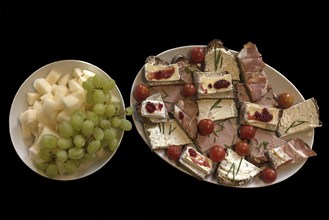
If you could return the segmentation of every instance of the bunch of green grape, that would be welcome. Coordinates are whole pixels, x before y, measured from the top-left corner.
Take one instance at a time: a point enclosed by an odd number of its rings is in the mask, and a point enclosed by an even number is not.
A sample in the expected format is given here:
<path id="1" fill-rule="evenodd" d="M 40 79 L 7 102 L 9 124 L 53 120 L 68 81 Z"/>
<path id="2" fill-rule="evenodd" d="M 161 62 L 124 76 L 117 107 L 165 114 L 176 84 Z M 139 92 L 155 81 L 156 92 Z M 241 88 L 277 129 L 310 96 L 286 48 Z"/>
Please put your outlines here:
<path id="1" fill-rule="evenodd" d="M 35 162 L 36 168 L 44 172 L 49 178 L 54 178 L 61 174 L 73 174 L 77 172 L 81 164 L 87 161 L 93 160 L 97 157 L 97 153 L 103 149 L 113 152 L 116 150 L 119 144 L 118 136 L 119 130 L 128 131 L 132 129 L 132 125 L 130 121 L 125 119 L 124 115 L 131 116 L 133 112 L 133 107 L 128 107 L 125 109 L 121 109 L 121 104 L 117 102 L 112 102 L 110 91 L 116 86 L 114 79 L 106 79 L 100 75 L 96 75 L 83 82 L 82 87 L 87 91 L 86 96 L 86 111 L 79 110 L 75 111 L 70 117 L 70 121 L 61 121 L 58 125 L 58 137 L 51 134 L 42 135 L 39 157 Z"/>

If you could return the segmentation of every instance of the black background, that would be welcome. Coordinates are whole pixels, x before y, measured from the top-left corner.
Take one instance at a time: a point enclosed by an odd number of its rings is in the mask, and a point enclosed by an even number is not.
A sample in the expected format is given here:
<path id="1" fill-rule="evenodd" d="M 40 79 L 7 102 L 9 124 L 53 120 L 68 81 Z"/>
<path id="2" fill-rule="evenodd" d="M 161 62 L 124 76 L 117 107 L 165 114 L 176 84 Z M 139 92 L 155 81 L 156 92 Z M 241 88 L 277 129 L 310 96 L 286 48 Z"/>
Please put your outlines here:
<path id="1" fill-rule="evenodd" d="M 27 217 L 57 218 L 78 217 L 157 218 L 167 216 L 177 217 L 176 212 L 180 215 L 198 215 L 220 217 L 224 214 L 237 217 L 252 216 L 262 210 L 274 211 L 278 216 L 284 210 L 291 214 L 300 212 L 307 206 L 317 215 L 321 210 L 317 197 L 327 193 L 327 184 L 324 180 L 328 172 L 325 151 L 327 143 L 325 136 L 327 114 L 326 105 L 326 80 L 328 69 L 326 56 L 320 55 L 328 49 L 324 28 L 325 24 L 321 5 L 299 4 L 289 8 L 286 4 L 265 2 L 227 5 L 220 1 L 211 2 L 201 1 L 197 4 L 186 2 L 154 1 L 149 3 L 137 1 L 1 1 L 1 73 L 4 78 L 1 82 L 2 99 L 6 100 L 3 123 L 5 142 L 1 143 L 1 199 L 3 211 L 19 207 L 19 211 L 10 214 L 23 214 Z M 287 77 L 299 90 L 305 98 L 315 97 L 318 101 L 323 127 L 316 129 L 313 148 L 319 155 L 309 159 L 299 172 L 281 183 L 268 187 L 253 189 L 240 189 L 221 186 L 197 180 L 170 166 L 149 149 L 135 129 L 125 133 L 119 149 L 109 163 L 97 172 L 85 178 L 74 181 L 53 181 L 38 175 L 29 169 L 20 159 L 13 148 L 8 130 L 8 116 L 13 98 L 20 85 L 29 75 L 42 66 L 54 61 L 66 59 L 76 59 L 89 62 L 101 68 L 115 79 L 125 100 L 125 104 L 129 105 L 130 91 L 133 80 L 144 63 L 145 58 L 171 48 L 187 45 L 206 44 L 214 38 L 220 38 L 229 49 L 240 50 L 245 43 L 249 41 L 256 43 L 266 62 Z M 300 206 L 299 210 L 291 209 L 293 204 Z M 39 213 L 46 211 L 47 215 Z"/>

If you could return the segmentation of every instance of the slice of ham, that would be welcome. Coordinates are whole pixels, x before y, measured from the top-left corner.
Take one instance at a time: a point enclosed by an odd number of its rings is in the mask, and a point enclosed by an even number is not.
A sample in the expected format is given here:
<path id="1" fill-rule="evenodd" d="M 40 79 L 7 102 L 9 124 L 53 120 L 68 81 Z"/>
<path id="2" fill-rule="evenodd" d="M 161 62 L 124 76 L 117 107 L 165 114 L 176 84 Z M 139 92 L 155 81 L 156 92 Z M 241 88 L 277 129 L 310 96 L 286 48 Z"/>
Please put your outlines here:
<path id="1" fill-rule="evenodd" d="M 194 63 L 186 57 L 182 55 L 179 55 L 173 58 L 172 63 L 177 63 L 177 64 L 179 68 L 179 72 L 181 79 L 182 80 L 186 83 L 193 83 L 193 72 L 196 71 L 200 71 L 199 67 Z"/>
<path id="2" fill-rule="evenodd" d="M 243 49 L 241 49 L 241 50 L 237 56 L 240 59 L 257 58 L 261 57 L 261 55 L 258 50 L 256 44 L 254 44 L 250 42 L 248 42 L 248 43 L 244 45 Z"/>
<path id="3" fill-rule="evenodd" d="M 286 165 L 301 162 L 305 160 L 309 157 L 317 156 L 316 152 L 311 149 L 310 148 L 304 141 L 298 138 L 295 138 L 280 146 L 272 149 L 267 152 L 269 159 L 274 167 L 275 168 L 277 168 L 282 165 Z"/>
<path id="4" fill-rule="evenodd" d="M 253 58 L 241 59 L 240 65 L 241 65 L 243 71 L 246 72 L 258 72 L 262 71 L 265 66 L 266 66 L 261 57 L 257 58 Z"/>
<path id="5" fill-rule="evenodd" d="M 187 99 L 183 100 L 179 100 L 174 106 L 173 113 L 174 116 L 192 140 L 196 139 L 197 135 L 198 115 L 198 107 L 197 102 L 193 99 Z"/>
<path id="6" fill-rule="evenodd" d="M 250 42 L 245 44 L 243 49 L 237 55 L 241 69 L 242 78 L 246 84 L 249 93 L 248 94 L 252 102 L 257 102 L 269 91 L 270 87 L 267 77 L 264 71 L 264 67 L 267 65 L 263 61 L 261 55 L 258 51 L 256 45 Z"/>
<path id="7" fill-rule="evenodd" d="M 254 137 L 250 142 L 250 152 L 246 159 L 251 162 L 258 166 L 260 166 L 269 161 L 267 157 L 266 154 L 267 151 L 279 146 L 280 146 L 286 143 L 286 141 L 275 136 L 274 132 L 269 132 L 262 129 L 257 129 Z"/>
<path id="8" fill-rule="evenodd" d="M 170 85 L 166 86 L 152 86 L 150 89 L 150 93 L 151 95 L 155 93 L 160 92 L 163 100 L 166 106 L 168 112 L 170 112 L 172 108 L 173 105 L 179 100 L 184 98 L 183 94 L 182 93 L 182 87 L 184 86 L 174 85 Z"/>
<path id="9" fill-rule="evenodd" d="M 270 89 L 261 99 L 254 103 L 262 105 L 265 107 L 278 107 L 278 103 L 276 95 L 274 94 L 272 89 Z M 247 85 L 244 83 L 237 83 L 236 86 L 236 91 L 237 97 L 239 101 L 238 103 L 245 102 L 252 102 L 248 94 L 248 92 Z"/>
<path id="10" fill-rule="evenodd" d="M 238 137 L 237 129 L 233 123 L 229 120 L 225 120 L 224 122 L 220 122 L 216 123 L 214 128 L 214 132 L 209 135 L 205 136 L 199 135 L 198 133 L 195 143 L 201 152 L 204 153 L 208 151 L 211 147 L 215 145 L 219 145 L 225 148 L 229 147 L 233 145 L 240 140 L 239 135 Z"/>

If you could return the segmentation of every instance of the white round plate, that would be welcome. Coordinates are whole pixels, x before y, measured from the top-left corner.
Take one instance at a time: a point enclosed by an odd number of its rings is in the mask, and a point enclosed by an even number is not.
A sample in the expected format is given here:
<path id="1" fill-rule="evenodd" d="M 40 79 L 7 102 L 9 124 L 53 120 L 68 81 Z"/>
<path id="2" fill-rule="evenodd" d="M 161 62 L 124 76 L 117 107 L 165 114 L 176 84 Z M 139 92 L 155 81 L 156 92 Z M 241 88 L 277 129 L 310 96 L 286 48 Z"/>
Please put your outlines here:
<path id="1" fill-rule="evenodd" d="M 29 156 L 29 147 L 33 144 L 22 138 L 22 132 L 19 117 L 28 107 L 26 96 L 27 92 L 34 92 L 33 83 L 35 79 L 45 77 L 49 72 L 54 67 L 64 75 L 73 71 L 74 68 L 80 68 L 84 70 L 88 70 L 106 77 L 111 77 L 102 70 L 96 66 L 86 62 L 78 60 L 61 60 L 45 65 L 37 70 L 26 79 L 20 87 L 15 96 L 10 110 L 9 123 L 10 134 L 13 145 L 18 155 L 25 164 L 31 169 L 42 176 L 47 177 L 42 171 L 37 170 Z M 85 177 L 95 172 L 101 168 L 112 158 L 116 151 L 112 152 L 103 149 L 97 153 L 97 157 L 95 160 L 81 164 L 78 171 L 75 174 L 69 175 L 64 174 L 52 179 L 61 180 L 72 180 Z M 117 85 L 111 92 L 113 96 L 120 100 L 122 109 L 125 109 L 123 98 Z M 120 131 L 118 134 L 119 145 L 120 145 L 124 132 Z"/>
<path id="2" fill-rule="evenodd" d="M 264 70 L 273 89 L 275 94 L 279 94 L 283 92 L 288 92 L 293 95 L 295 99 L 295 103 L 297 103 L 305 100 L 304 98 L 294 85 L 278 71 L 268 65 L 267 64 Z M 272 183 L 265 183 L 257 177 L 249 183 L 239 186 L 234 187 L 247 188 L 251 188 L 262 187 L 272 185 L 280 182 L 287 179 L 294 174 L 303 166 L 306 160 L 299 163 L 297 163 L 287 166 L 279 167 L 277 175 L 277 179 Z M 203 45 L 191 45 L 189 46 L 184 46 L 170 49 L 159 54 L 157 56 L 162 59 L 170 63 L 175 56 L 180 55 L 188 56 L 188 55 L 192 48 L 197 47 L 206 47 Z M 314 137 L 314 129 L 303 132 L 283 138 L 284 139 L 291 139 L 297 137 L 303 140 L 312 148 Z M 144 71 L 144 65 L 138 73 L 134 81 L 131 89 L 130 100 L 130 106 L 134 106 L 137 102 L 133 95 L 133 90 L 135 86 L 141 83 L 146 83 L 145 77 L 143 77 Z M 140 135 L 148 146 L 149 144 L 144 133 L 142 124 L 137 114 L 133 114 L 133 120 L 138 131 Z M 164 160 L 181 171 L 186 173 L 190 175 L 188 172 L 179 166 L 174 162 L 168 159 L 165 153 L 165 150 L 156 150 L 155 153 Z M 211 175 L 203 180 L 211 183 L 221 185 L 221 184 Z M 238 52 L 230 50 L 233 54 Z"/>

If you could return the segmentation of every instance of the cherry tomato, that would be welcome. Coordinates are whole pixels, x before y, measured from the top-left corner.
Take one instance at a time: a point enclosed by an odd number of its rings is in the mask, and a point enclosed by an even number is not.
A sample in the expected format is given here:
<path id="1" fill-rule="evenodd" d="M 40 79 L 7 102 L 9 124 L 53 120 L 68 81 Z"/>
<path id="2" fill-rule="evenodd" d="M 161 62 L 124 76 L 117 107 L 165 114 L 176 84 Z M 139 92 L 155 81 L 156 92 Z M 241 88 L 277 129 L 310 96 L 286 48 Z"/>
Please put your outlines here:
<path id="1" fill-rule="evenodd" d="M 250 125 L 242 125 L 239 130 L 239 135 L 241 139 L 246 140 L 252 140 L 250 139 L 254 138 L 256 132 L 256 128 Z"/>
<path id="2" fill-rule="evenodd" d="M 170 160 L 174 160 L 174 161 L 178 160 L 182 153 L 181 148 L 180 146 L 176 145 L 169 145 L 166 152 L 168 157 Z"/>
<path id="3" fill-rule="evenodd" d="M 145 84 L 138 84 L 135 88 L 133 94 L 136 100 L 139 101 L 140 101 L 146 98 L 150 95 L 150 91 L 148 86 Z"/>
<path id="4" fill-rule="evenodd" d="M 210 119 L 203 119 L 199 121 L 197 129 L 198 129 L 198 133 L 203 136 L 205 136 L 211 134 L 214 130 L 214 124 L 212 120 Z"/>
<path id="5" fill-rule="evenodd" d="M 278 103 L 280 107 L 284 109 L 288 108 L 292 106 L 294 102 L 294 98 L 291 94 L 287 93 L 283 93 L 279 95 L 278 99 Z"/>
<path id="6" fill-rule="evenodd" d="M 224 148 L 218 145 L 214 145 L 210 150 L 209 152 L 209 156 L 213 162 L 220 162 L 225 158 L 226 152 Z"/>
<path id="7" fill-rule="evenodd" d="M 192 49 L 190 53 L 191 60 L 196 63 L 202 63 L 204 61 L 205 57 L 204 49 L 200 47 L 196 47 Z"/>
<path id="8" fill-rule="evenodd" d="M 195 95 L 196 91 L 196 86 L 195 88 L 194 84 L 190 83 L 186 83 L 183 87 L 183 95 L 187 97 L 189 97 Z"/>
<path id="9" fill-rule="evenodd" d="M 237 154 L 241 156 L 244 156 L 248 154 L 249 152 L 249 143 L 248 145 L 247 141 L 240 141 L 236 143 L 234 149 Z"/>
<path id="10" fill-rule="evenodd" d="M 275 169 L 268 167 L 266 167 L 262 172 L 260 177 L 261 177 L 262 180 L 267 183 L 271 183 L 275 181 L 277 177 L 277 171 Z"/>

